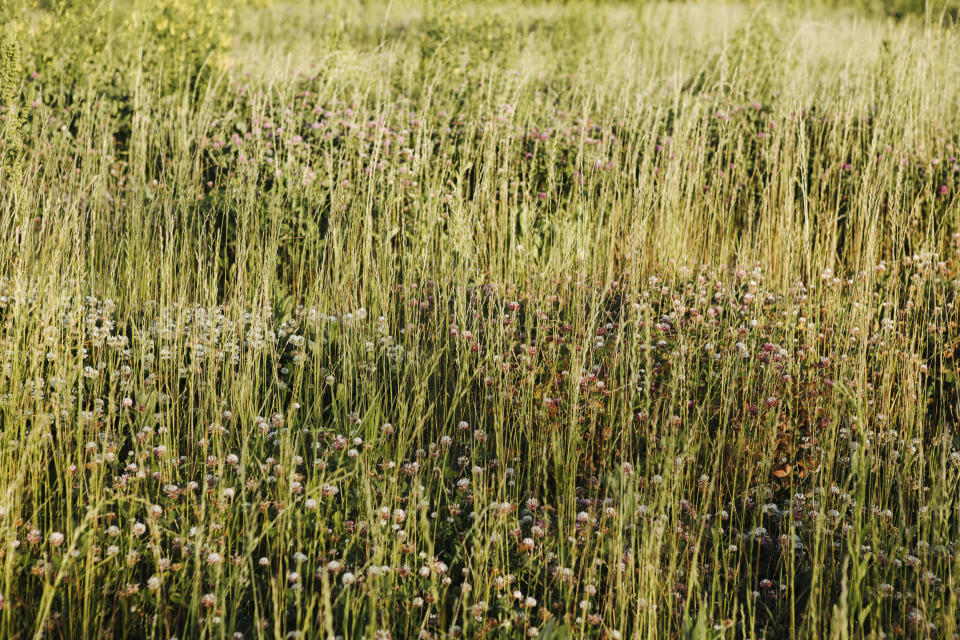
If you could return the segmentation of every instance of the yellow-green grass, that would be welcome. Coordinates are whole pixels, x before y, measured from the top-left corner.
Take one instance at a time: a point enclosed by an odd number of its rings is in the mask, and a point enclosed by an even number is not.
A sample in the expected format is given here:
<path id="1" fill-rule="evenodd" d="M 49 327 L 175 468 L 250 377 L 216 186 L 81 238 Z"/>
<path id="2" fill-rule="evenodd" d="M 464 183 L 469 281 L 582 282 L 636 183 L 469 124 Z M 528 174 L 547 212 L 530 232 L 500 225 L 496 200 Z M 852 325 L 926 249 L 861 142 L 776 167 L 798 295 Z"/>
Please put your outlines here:
<path id="1" fill-rule="evenodd" d="M 226 13 L 227 4 L 168 0 L 174 26 L 132 20 L 121 4 L 21 5 L 3 40 L 0 229 L 0 637 L 22 638 L 546 637 L 637 638 L 957 638 L 960 461 L 956 356 L 960 250 L 960 37 L 945 11 L 895 20 L 856 9 L 744 3 L 245 3 Z M 50 20 L 88 11 L 118 29 L 112 37 Z M 178 19 L 208 35 L 179 60 Z"/>

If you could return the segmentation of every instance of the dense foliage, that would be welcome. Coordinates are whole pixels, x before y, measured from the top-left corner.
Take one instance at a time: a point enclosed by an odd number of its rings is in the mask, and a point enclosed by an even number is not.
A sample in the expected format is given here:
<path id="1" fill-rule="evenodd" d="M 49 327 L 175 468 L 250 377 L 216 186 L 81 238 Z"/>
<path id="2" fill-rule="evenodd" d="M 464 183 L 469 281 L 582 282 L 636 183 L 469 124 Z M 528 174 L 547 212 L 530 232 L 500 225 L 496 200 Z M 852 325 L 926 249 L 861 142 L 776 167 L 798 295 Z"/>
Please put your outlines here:
<path id="1" fill-rule="evenodd" d="M 960 631 L 960 457 L 957 293 L 960 288 L 960 88 L 956 81 L 960 41 L 947 9 L 870 7 L 657 2 L 292 2 L 16 0 L 0 7 L 0 349 L 0 637 L 21 638 L 509 638 L 957 638 Z"/>

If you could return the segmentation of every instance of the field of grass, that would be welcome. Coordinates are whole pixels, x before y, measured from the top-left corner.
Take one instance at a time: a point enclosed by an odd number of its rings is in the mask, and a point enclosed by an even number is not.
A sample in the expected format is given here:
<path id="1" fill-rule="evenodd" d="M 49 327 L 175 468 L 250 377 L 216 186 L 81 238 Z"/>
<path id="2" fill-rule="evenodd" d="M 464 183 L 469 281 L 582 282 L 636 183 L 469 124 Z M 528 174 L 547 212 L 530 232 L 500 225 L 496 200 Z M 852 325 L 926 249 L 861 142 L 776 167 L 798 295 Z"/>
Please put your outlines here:
<path id="1" fill-rule="evenodd" d="M 960 35 L 944 3 L 900 15 L 909 2 L 862 3 L 586 2 L 215 0 L 10 0 L 0 4 L 0 638 L 352 638 L 743 639 L 960 638 Z"/>

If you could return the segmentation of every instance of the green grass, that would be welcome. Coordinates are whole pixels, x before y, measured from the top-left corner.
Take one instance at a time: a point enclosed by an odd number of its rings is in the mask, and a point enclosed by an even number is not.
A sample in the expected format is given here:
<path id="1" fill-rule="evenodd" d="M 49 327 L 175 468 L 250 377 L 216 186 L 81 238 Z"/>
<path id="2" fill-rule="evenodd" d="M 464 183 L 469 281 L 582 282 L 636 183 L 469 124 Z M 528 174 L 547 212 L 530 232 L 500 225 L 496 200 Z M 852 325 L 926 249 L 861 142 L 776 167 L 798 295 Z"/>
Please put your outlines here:
<path id="1" fill-rule="evenodd" d="M 960 456 L 957 297 L 960 281 L 960 37 L 945 10 L 890 17 L 863 8 L 734 3 L 335 2 L 166 0 L 161 4 L 19 2 L 0 8 L 6 24 L 0 46 L 0 637 L 7 638 L 768 638 L 957 638 L 960 633 Z"/>

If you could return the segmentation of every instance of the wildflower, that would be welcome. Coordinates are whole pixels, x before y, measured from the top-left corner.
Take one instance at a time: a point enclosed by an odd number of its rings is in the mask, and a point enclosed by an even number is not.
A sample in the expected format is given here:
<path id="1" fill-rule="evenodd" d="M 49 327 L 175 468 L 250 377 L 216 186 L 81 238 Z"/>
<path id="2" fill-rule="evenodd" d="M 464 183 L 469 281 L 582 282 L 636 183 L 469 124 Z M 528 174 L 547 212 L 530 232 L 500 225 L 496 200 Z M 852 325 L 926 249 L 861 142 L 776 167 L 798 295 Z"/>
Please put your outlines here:
<path id="1" fill-rule="evenodd" d="M 481 600 L 473 604 L 471 608 L 474 618 L 478 621 L 482 620 L 483 614 L 487 611 L 488 607 L 487 602 Z"/>
<path id="2" fill-rule="evenodd" d="M 335 486 L 328 484 L 324 484 L 321 488 L 321 494 L 325 497 L 333 497 L 339 493 L 339 489 Z"/>

